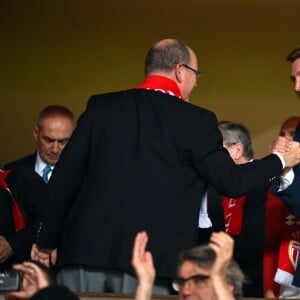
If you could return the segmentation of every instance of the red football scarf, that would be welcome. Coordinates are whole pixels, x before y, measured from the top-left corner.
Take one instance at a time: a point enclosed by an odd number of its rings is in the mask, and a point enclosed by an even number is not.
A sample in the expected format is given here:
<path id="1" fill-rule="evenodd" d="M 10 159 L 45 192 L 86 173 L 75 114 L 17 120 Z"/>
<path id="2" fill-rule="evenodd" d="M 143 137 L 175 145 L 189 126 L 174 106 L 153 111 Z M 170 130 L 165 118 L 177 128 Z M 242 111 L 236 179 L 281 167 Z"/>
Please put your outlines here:
<path id="1" fill-rule="evenodd" d="M 242 227 L 243 211 L 244 204 L 246 197 L 245 195 L 238 198 L 236 198 L 222 197 L 222 200 L 224 212 L 225 230 L 228 234 L 235 235 L 239 235 L 241 231 Z"/>
<path id="2" fill-rule="evenodd" d="M 283 232 L 283 240 L 282 238 L 279 254 L 278 268 L 274 280 L 278 283 L 287 286 L 292 286 L 293 279 L 296 267 L 300 260 L 300 220 L 295 217 L 296 216 L 291 215 L 289 211 L 286 211 L 284 215 Z"/>
<path id="3" fill-rule="evenodd" d="M 4 171 L 0 169 L 0 188 L 2 188 L 7 191 L 10 195 L 12 200 L 12 211 L 15 228 L 16 231 L 18 231 L 24 228 L 25 228 L 25 220 L 21 211 L 12 193 L 8 187 L 6 180 L 7 175 L 11 173 L 13 171 L 11 170 Z"/>
<path id="4" fill-rule="evenodd" d="M 295 218 L 290 212 L 286 205 L 276 196 L 269 192 L 268 191 L 266 206 L 265 233 L 264 265 L 263 267 L 264 277 L 264 289 L 274 289 L 276 297 L 285 298 L 285 296 L 282 291 L 287 295 L 292 295 L 296 288 L 292 284 L 296 265 L 300 258 L 300 219 Z"/>
<path id="5" fill-rule="evenodd" d="M 174 81 L 169 78 L 162 76 L 155 75 L 151 75 L 146 77 L 144 81 L 139 85 L 134 88 L 139 89 L 147 89 L 156 91 L 169 94 L 170 95 L 175 96 L 183 100 L 179 89 L 177 85 Z"/>

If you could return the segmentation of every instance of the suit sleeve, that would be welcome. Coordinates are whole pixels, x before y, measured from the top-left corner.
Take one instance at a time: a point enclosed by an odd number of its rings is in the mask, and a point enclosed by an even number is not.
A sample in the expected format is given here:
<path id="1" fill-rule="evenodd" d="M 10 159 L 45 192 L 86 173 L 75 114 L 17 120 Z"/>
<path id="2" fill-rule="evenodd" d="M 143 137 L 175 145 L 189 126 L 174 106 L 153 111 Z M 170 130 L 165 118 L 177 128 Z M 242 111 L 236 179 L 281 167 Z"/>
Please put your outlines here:
<path id="1" fill-rule="evenodd" d="M 282 200 L 284 201 L 290 210 L 296 217 L 300 218 L 300 165 L 298 165 L 293 168 L 295 176 L 294 179 L 293 183 L 286 189 L 282 191 L 278 192 L 275 186 L 273 186 L 272 192 L 276 195 Z M 300 123 L 299 123 L 296 130 L 296 134 L 294 140 L 299 142 L 300 140 Z"/>
<path id="2" fill-rule="evenodd" d="M 300 165 L 297 165 L 294 169 L 294 173 L 295 175 L 293 183 L 285 190 L 279 192 L 275 192 L 276 195 L 287 205 L 289 209 L 296 217 L 300 218 Z M 274 188 L 273 191 L 274 193 Z"/>
<path id="3" fill-rule="evenodd" d="M 267 187 L 273 181 L 280 175 L 283 166 L 279 158 L 275 155 L 269 155 L 260 160 L 256 160 L 250 164 L 235 165 L 228 152 L 223 146 L 222 137 L 217 125 L 216 117 L 212 112 L 208 112 L 201 118 L 193 118 L 194 122 L 189 132 L 197 132 L 197 136 L 194 135 L 193 140 L 194 149 L 193 150 L 193 161 L 201 177 L 207 182 L 211 184 L 223 195 L 236 198 L 253 190 Z"/>

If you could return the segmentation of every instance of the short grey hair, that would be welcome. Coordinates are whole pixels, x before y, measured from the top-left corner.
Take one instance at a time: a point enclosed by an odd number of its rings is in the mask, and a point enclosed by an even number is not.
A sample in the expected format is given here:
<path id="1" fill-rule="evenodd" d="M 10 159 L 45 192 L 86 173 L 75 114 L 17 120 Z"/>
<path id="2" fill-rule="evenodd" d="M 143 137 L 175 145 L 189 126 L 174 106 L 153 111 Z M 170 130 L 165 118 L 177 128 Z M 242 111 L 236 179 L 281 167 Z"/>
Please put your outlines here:
<path id="1" fill-rule="evenodd" d="M 236 144 L 236 143 L 240 143 L 244 146 L 243 156 L 248 159 L 248 160 L 253 159 L 254 155 L 253 146 L 252 148 L 252 143 L 249 130 L 242 124 L 240 123 L 236 123 L 229 121 L 221 121 L 217 124 L 222 134 L 223 138 L 223 142 L 226 146 L 230 146 Z"/>
<path id="2" fill-rule="evenodd" d="M 155 71 L 164 72 L 168 73 L 172 71 L 177 63 L 189 64 L 190 58 L 190 54 L 188 48 L 186 44 L 180 41 L 175 39 L 170 40 L 163 43 L 158 42 L 150 48 L 147 54 L 145 63 L 145 67 L 144 72 L 146 76 Z"/>
<path id="3" fill-rule="evenodd" d="M 179 255 L 177 273 L 179 271 L 184 262 L 188 261 L 204 269 L 210 269 L 215 262 L 216 258 L 216 253 L 212 248 L 207 245 L 201 245 L 185 251 Z M 243 294 L 242 288 L 245 281 L 245 277 L 237 262 L 232 258 L 230 262 L 227 270 L 226 277 L 228 284 L 232 285 L 234 289 L 233 290 L 234 299 L 239 300 L 242 298 Z"/>

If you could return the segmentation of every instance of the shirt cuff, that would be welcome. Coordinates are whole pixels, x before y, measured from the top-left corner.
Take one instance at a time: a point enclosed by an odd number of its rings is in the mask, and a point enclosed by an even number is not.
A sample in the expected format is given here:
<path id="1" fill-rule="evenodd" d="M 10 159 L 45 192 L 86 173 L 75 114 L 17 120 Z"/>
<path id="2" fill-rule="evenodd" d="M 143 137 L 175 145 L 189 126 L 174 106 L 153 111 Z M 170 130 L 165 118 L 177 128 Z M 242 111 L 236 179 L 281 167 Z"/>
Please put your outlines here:
<path id="1" fill-rule="evenodd" d="M 285 165 L 285 161 L 281 153 L 280 153 L 276 151 L 272 153 L 276 155 L 277 155 L 281 161 L 282 165 L 283 165 L 283 169 L 284 169 L 286 164 Z"/>
<path id="2" fill-rule="evenodd" d="M 281 176 L 280 177 L 280 182 L 279 191 L 281 191 L 287 189 L 292 183 L 294 179 L 294 173 L 293 169 L 290 169 L 285 175 Z"/>

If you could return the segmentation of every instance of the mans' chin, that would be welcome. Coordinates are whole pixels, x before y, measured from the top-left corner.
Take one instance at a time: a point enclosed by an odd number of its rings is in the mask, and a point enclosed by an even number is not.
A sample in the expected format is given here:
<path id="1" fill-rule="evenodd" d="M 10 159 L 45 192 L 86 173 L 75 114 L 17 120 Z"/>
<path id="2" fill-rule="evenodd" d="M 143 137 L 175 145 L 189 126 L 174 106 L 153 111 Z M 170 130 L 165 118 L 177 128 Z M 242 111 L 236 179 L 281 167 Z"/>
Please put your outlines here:
<path id="1" fill-rule="evenodd" d="M 57 163 L 58 160 L 48 159 L 47 162 L 48 165 L 53 166 Z"/>

